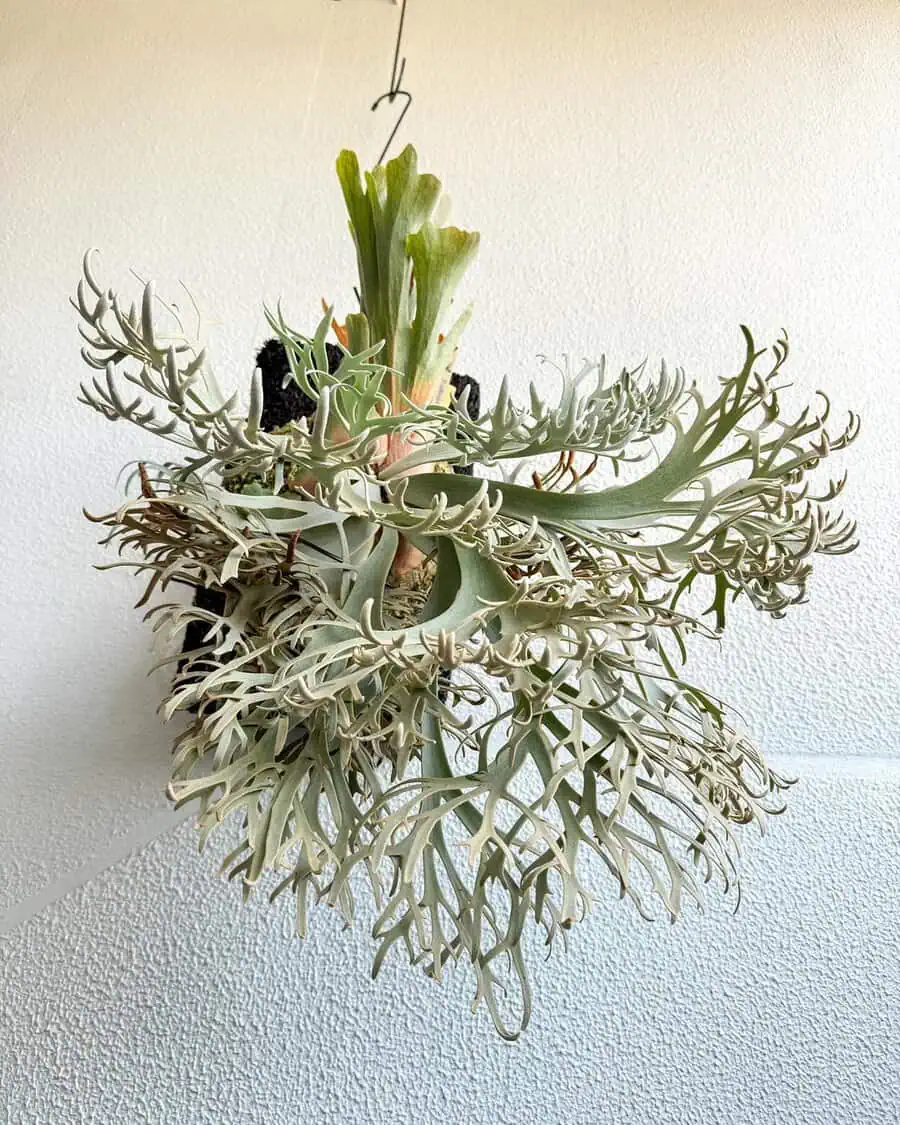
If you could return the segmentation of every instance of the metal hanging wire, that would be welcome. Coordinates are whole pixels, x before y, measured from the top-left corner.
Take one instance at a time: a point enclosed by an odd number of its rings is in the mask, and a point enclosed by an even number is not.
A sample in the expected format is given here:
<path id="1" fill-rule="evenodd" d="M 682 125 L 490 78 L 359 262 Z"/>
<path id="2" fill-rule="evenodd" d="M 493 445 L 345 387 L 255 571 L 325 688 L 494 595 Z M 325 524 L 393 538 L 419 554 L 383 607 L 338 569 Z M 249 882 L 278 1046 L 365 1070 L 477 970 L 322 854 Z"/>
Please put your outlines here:
<path id="1" fill-rule="evenodd" d="M 405 56 L 401 59 L 400 54 L 404 28 L 407 4 L 407 0 L 402 0 L 401 10 L 392 66 L 390 85 L 388 90 L 377 98 L 370 108 L 374 113 L 386 99 L 391 106 L 399 96 L 406 99 L 404 106 L 397 119 L 377 162 L 382 164 L 401 125 L 412 103 L 412 95 L 406 90 L 401 88 L 407 60 Z"/>

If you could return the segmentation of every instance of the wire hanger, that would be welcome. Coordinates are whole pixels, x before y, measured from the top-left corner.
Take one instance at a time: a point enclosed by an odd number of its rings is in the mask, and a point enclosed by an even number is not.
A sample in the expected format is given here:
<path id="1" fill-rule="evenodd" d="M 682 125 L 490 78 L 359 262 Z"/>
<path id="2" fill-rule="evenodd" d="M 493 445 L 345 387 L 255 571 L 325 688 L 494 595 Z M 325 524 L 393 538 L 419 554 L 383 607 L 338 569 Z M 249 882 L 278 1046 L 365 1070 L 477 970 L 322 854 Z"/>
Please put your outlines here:
<path id="1" fill-rule="evenodd" d="M 401 10 L 392 68 L 390 84 L 388 91 L 378 97 L 370 108 L 374 112 L 386 99 L 391 106 L 397 97 L 405 98 L 406 102 L 396 122 L 378 159 L 377 163 L 382 164 L 398 131 L 400 126 L 412 103 L 412 95 L 406 90 L 401 87 L 406 64 L 406 57 L 400 58 L 400 53 L 406 13 L 407 0 L 402 0 Z"/>

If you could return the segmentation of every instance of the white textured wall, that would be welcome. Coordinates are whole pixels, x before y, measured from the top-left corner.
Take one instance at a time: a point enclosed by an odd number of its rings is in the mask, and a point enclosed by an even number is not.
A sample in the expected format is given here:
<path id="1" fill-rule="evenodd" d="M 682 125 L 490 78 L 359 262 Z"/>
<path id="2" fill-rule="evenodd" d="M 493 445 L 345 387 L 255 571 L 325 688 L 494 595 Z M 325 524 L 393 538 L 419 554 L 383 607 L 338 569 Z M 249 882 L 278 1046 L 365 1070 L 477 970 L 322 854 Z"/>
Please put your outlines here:
<path id="1" fill-rule="evenodd" d="M 809 603 L 778 624 L 743 614 L 722 649 L 704 654 L 697 666 L 742 712 L 777 763 L 804 775 L 788 816 L 763 841 L 749 838 L 745 902 L 736 920 L 720 908 L 671 928 L 643 925 L 609 895 L 560 956 L 537 968 L 538 1013 L 523 1042 L 511 1048 L 496 1042 L 486 1015 L 467 1012 L 471 981 L 461 967 L 442 992 L 399 964 L 369 983 L 366 926 L 342 936 L 328 914 L 304 948 L 289 938 L 286 909 L 240 906 L 163 802 L 168 740 L 154 713 L 160 685 L 145 678 L 149 638 L 130 609 L 136 589 L 127 575 L 92 572 L 99 553 L 79 509 L 111 506 L 120 465 L 148 452 L 138 432 L 107 425 L 73 402 L 80 372 L 73 312 L 66 305 L 85 245 L 100 245 L 107 279 L 124 283 L 129 265 L 172 293 L 184 279 L 205 312 L 213 351 L 226 382 L 245 378 L 264 330 L 260 301 L 283 295 L 295 322 L 314 325 L 321 295 L 349 305 L 353 260 L 332 165 L 345 143 L 374 158 L 389 124 L 366 109 L 386 83 L 397 11 L 384 0 L 152 0 L 0 0 L 0 454 L 3 464 L 0 854 L 0 1121 L 5 1123 L 407 1122 L 678 1123 L 879 1125 L 900 1120 L 900 734 L 895 612 L 900 544 L 900 315 L 900 6 L 886 2 L 487 0 L 409 0 L 407 77 L 416 99 L 404 131 L 453 195 L 455 220 L 483 231 L 482 253 L 466 285 L 477 306 L 459 365 L 495 387 L 502 373 L 534 374 L 536 353 L 610 354 L 617 363 L 664 355 L 706 382 L 740 361 L 739 321 L 765 341 L 787 326 L 795 352 L 789 369 L 806 398 L 820 385 L 864 415 L 864 435 L 846 458 L 863 545 L 855 556 L 822 564 Z"/>

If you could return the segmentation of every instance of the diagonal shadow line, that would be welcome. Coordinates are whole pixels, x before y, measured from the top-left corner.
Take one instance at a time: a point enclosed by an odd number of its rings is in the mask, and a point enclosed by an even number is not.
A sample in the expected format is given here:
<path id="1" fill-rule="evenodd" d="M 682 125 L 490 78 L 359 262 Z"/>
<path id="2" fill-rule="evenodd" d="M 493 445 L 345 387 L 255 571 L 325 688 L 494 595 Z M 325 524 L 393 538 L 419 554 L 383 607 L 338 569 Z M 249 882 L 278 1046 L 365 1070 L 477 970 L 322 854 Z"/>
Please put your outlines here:
<path id="1" fill-rule="evenodd" d="M 189 818 L 195 809 L 165 810 L 145 821 L 132 832 L 118 840 L 115 845 L 93 857 L 90 861 L 18 903 L 0 917 L 0 938 L 7 937 L 18 927 L 70 892 L 78 889 L 132 854 L 145 847 Z M 775 754 L 770 757 L 771 764 L 803 777 L 836 775 L 863 780 L 878 778 L 890 779 L 891 783 L 900 782 L 900 759 L 877 755 L 850 755 L 834 758 L 824 754 Z"/>
<path id="2" fill-rule="evenodd" d="M 93 856 L 91 860 L 19 902 L 0 917 L 0 938 L 9 936 L 14 930 L 70 892 L 87 884 L 104 872 L 133 853 L 145 847 L 189 818 L 194 810 L 186 809 L 175 811 L 167 809 L 143 822 L 131 832 L 117 839 L 115 844 Z"/>

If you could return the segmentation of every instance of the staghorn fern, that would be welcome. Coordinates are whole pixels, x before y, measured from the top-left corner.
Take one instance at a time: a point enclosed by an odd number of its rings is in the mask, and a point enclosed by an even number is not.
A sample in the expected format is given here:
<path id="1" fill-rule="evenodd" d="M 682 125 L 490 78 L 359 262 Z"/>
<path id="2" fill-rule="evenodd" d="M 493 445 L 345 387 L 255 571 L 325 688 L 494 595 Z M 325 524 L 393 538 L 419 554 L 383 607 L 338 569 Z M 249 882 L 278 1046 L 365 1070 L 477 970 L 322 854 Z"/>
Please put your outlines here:
<path id="1" fill-rule="evenodd" d="M 477 245 L 477 236 L 432 224 L 441 188 L 408 150 L 361 181 L 355 156 L 344 152 L 337 162 L 358 254 L 361 308 L 337 329 L 342 361 L 331 375 L 326 348 L 330 310 L 311 339 L 289 329 L 280 311 L 267 313 L 299 388 L 316 401 L 315 415 L 266 433 L 260 372 L 252 380 L 247 410 L 219 390 L 204 352 L 188 341 L 174 309 L 145 287 L 139 309 L 96 282 L 89 253 L 76 297 L 87 363 L 98 373 L 82 387 L 83 400 L 109 419 L 126 419 L 186 450 L 181 461 L 140 468 L 140 493 L 98 521 L 121 561 L 147 578 L 143 603 L 175 583 L 219 592 L 221 611 L 169 601 L 147 610 L 176 664 L 186 628 L 200 622 L 204 642 L 179 669 L 163 713 L 188 719 L 176 742 L 169 795 L 178 804 L 197 801 L 201 845 L 225 818 L 238 813 L 244 834 L 223 865 L 248 891 L 268 874 L 281 876 L 272 893 L 294 895 L 298 933 L 306 934 L 309 903 L 324 900 L 351 922 L 360 886 L 369 886 L 377 904 L 374 972 L 396 944 L 438 980 L 449 962 L 468 957 L 498 1032 L 515 1039 L 532 1007 L 521 937 L 530 917 L 552 942 L 592 907 L 591 866 L 605 866 L 619 891 L 649 917 L 654 895 L 672 918 L 714 877 L 727 889 L 738 886 L 736 826 L 766 820 L 787 784 L 728 722 L 721 702 L 681 676 L 688 638 L 722 631 L 728 602 L 741 595 L 776 618 L 804 598 L 814 554 L 852 550 L 855 528 L 828 508 L 842 481 L 811 494 L 810 471 L 855 436 L 856 418 L 836 437 L 826 433 L 827 405 L 786 422 L 778 404 L 786 341 L 760 352 L 745 328 L 745 361 L 710 402 L 679 373 L 631 371 L 609 379 L 604 363 L 560 371 L 559 397 L 548 403 L 536 385 L 517 403 L 504 382 L 494 406 L 470 420 L 464 400 L 450 404 L 450 370 L 464 317 L 442 335 L 454 287 Z M 629 482 L 588 489 L 599 464 L 612 469 L 648 457 L 653 465 Z M 526 487 L 514 479 L 528 458 L 545 466 Z M 452 475 L 447 469 L 475 465 L 498 479 Z M 698 589 L 711 603 L 702 615 L 684 608 Z M 511 984 L 518 999 L 509 1018 L 502 997 Z"/>

